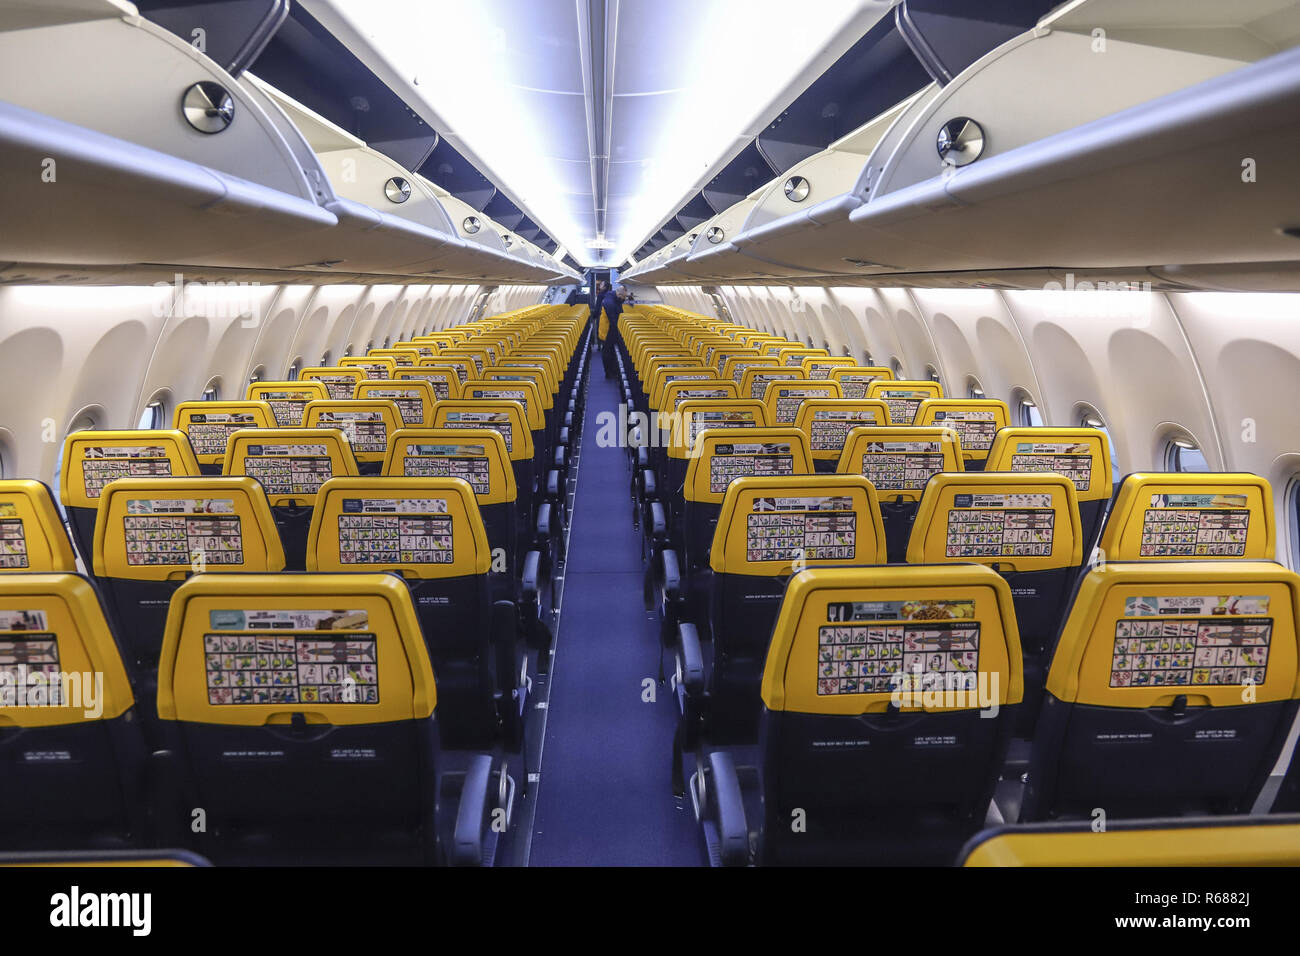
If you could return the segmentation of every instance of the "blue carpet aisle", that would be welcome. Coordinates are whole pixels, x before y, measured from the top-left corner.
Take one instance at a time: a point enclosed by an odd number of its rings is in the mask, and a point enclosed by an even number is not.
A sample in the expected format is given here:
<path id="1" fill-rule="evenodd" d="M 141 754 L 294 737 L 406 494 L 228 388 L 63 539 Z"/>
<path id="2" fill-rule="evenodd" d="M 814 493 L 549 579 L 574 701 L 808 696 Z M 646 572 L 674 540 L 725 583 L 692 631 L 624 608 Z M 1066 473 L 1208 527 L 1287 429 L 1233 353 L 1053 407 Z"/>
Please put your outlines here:
<path id="1" fill-rule="evenodd" d="M 670 773 L 675 707 L 668 685 L 655 683 L 655 702 L 643 701 L 643 681 L 658 674 L 658 622 L 643 610 L 639 531 L 633 529 L 625 449 L 597 446 L 600 412 L 615 412 L 620 400 L 616 383 L 604 379 L 598 354 L 589 359 L 589 388 L 578 479 L 539 780 L 535 794 L 537 805 L 528 862 L 531 866 L 594 865 L 700 865 L 704 859 L 690 808 L 681 808 L 673 798 Z"/>

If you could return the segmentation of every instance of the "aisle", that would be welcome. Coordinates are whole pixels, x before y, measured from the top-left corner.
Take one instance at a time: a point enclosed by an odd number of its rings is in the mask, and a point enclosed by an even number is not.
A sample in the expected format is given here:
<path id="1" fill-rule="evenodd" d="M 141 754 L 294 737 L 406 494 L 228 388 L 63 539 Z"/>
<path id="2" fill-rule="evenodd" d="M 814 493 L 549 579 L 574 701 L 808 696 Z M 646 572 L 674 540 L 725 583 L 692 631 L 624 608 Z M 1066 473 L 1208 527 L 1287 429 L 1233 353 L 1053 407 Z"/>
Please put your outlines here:
<path id="1" fill-rule="evenodd" d="M 632 526 L 625 449 L 597 446 L 598 417 L 603 410 L 617 414 L 618 388 L 605 380 L 598 356 L 591 358 L 582 450 L 543 750 L 529 865 L 697 865 L 704 862 L 692 814 L 674 801 L 671 786 L 671 742 L 675 725 L 674 706 L 668 685 L 655 682 L 659 667 L 657 623 L 643 608 L 639 534 Z M 645 679 L 653 680 L 654 702 L 643 701 Z"/>

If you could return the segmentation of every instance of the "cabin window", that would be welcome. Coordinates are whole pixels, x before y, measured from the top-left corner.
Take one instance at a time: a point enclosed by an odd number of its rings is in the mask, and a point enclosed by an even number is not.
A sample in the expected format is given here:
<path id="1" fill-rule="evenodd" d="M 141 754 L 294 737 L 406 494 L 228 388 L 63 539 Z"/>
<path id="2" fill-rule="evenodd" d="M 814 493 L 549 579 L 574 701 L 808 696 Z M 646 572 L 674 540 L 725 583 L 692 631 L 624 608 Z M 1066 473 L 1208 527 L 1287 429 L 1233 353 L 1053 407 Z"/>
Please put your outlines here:
<path id="1" fill-rule="evenodd" d="M 345 348 L 343 352 L 343 357 L 349 357 L 353 355 L 353 348 L 351 344 L 348 344 Z"/>
<path id="2" fill-rule="evenodd" d="M 890 367 L 896 380 L 901 380 L 905 379 L 902 362 L 899 358 L 895 357 L 891 359 Z"/>
<path id="3" fill-rule="evenodd" d="M 166 426 L 167 418 L 167 410 L 164 400 L 161 395 L 156 397 L 146 405 L 139 420 L 137 428 L 142 429 L 159 429 Z"/>
<path id="4" fill-rule="evenodd" d="M 1206 472 L 1210 470 L 1204 455 L 1195 439 L 1188 438 L 1173 438 L 1168 444 L 1166 450 L 1166 467 L 1168 471 L 1189 473 Z"/>
<path id="5" fill-rule="evenodd" d="M 286 381 L 297 381 L 300 372 L 303 367 L 303 361 L 301 357 L 296 357 L 287 370 L 286 377 Z"/>
<path id="6" fill-rule="evenodd" d="M 967 396 L 971 399 L 982 399 L 986 398 L 986 394 L 980 383 L 975 377 L 972 376 L 967 378 Z"/>
<path id="7" fill-rule="evenodd" d="M 264 366 L 258 365 L 250 375 L 249 380 L 250 384 L 256 383 L 264 379 L 266 371 Z"/>
<path id="8" fill-rule="evenodd" d="M 941 378 L 939 370 L 934 365 L 926 365 L 926 371 L 927 377 L 930 381 L 941 384 Z"/>
<path id="9" fill-rule="evenodd" d="M 1037 404 L 1029 393 L 1020 389 L 1016 394 L 1015 401 L 1015 407 L 1018 423 L 1023 426 L 1032 427 L 1039 427 L 1044 424 L 1042 416 Z"/>
<path id="10" fill-rule="evenodd" d="M 1291 546 L 1290 565 L 1293 570 L 1300 565 L 1300 475 L 1292 478 L 1287 488 L 1288 509 L 1290 516 L 1290 538 Z"/>
<path id="11" fill-rule="evenodd" d="M 67 516 L 61 498 L 59 490 L 61 486 L 61 476 L 65 444 L 61 442 L 57 452 L 53 480 L 54 498 L 57 509 L 66 526 Z M 97 428 L 97 422 L 93 417 L 87 414 L 80 414 L 73 421 L 67 430 L 68 434 L 84 430 L 90 430 Z"/>
<path id="12" fill-rule="evenodd" d="M 331 350 L 325 350 L 322 355 L 320 362 L 321 367 L 327 367 L 331 366 L 332 354 Z"/>
<path id="13" fill-rule="evenodd" d="M 220 379 L 213 379 L 204 390 L 201 397 L 203 401 L 219 401 L 221 392 Z"/>
<path id="14" fill-rule="evenodd" d="M 1112 483 L 1118 483 L 1122 474 L 1116 452 L 1115 443 L 1103 418 L 1094 411 L 1084 411 L 1080 421 L 1080 427 L 1094 428 L 1102 432 L 1108 444 L 1112 467 Z"/>

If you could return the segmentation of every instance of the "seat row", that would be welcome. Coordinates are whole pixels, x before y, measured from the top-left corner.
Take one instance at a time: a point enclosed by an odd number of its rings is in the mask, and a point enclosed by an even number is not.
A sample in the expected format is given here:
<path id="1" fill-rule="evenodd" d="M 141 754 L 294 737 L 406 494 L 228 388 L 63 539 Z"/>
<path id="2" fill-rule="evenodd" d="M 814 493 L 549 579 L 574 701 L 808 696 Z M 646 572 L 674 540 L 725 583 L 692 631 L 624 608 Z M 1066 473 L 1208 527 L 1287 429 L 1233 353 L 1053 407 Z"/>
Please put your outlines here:
<path id="1" fill-rule="evenodd" d="M 490 863 L 513 806 L 522 752 L 530 675 L 549 664 L 549 630 L 540 610 L 541 579 L 562 529 L 563 479 L 535 480 L 534 437 L 557 467 L 564 463 L 569 430 L 580 417 L 585 351 L 575 310 L 536 310 L 485 320 L 316 371 L 322 376 L 368 374 L 345 401 L 319 394 L 331 380 L 253 384 L 247 401 L 184 403 L 177 411 L 177 430 L 73 433 L 65 445 L 60 487 L 75 550 L 45 486 L 35 481 L 0 482 L 0 690 L 0 757 L 6 768 L 0 802 L 22 826 L 0 836 L 5 850 L 185 846 L 216 862 L 333 862 Z M 443 397 L 424 362 L 436 356 L 452 373 Z M 94 579 L 74 573 L 78 551 Z"/>
<path id="2" fill-rule="evenodd" d="M 100 850 L 182 846 L 218 863 L 491 863 L 500 832 L 492 818 L 510 814 L 514 782 L 499 754 L 447 748 L 440 739 L 443 702 L 409 588 L 391 574 L 196 574 L 178 588 L 170 601 L 155 689 L 149 697 L 134 688 L 94 588 L 85 577 L 69 573 L 0 574 L 0 767 L 0 843 L 7 851 Z"/>
<path id="3" fill-rule="evenodd" d="M 808 430 L 767 426 L 771 405 L 727 396 L 686 398 L 675 407 L 662 473 L 650 468 L 641 484 L 652 547 L 646 593 L 660 606 L 682 717 L 673 760 L 676 787 L 690 793 L 714 859 L 729 862 L 946 862 L 985 821 L 1083 818 L 1100 806 L 1114 818 L 1249 811 L 1282 749 L 1295 714 L 1295 575 L 1273 563 L 1273 505 L 1268 483 L 1254 475 L 1132 475 L 1113 498 L 1105 436 L 1092 430 L 989 428 L 987 473 L 962 472 L 961 437 L 847 423 L 836 476 L 814 474 Z M 908 508 L 891 524 L 889 494 L 910 481 Z M 1274 809 L 1294 807 L 1294 773 Z M 1103 565 L 1083 567 L 1099 535 Z M 799 397 L 804 426 L 812 399 Z M 654 464 L 639 448 L 637 466 Z"/>

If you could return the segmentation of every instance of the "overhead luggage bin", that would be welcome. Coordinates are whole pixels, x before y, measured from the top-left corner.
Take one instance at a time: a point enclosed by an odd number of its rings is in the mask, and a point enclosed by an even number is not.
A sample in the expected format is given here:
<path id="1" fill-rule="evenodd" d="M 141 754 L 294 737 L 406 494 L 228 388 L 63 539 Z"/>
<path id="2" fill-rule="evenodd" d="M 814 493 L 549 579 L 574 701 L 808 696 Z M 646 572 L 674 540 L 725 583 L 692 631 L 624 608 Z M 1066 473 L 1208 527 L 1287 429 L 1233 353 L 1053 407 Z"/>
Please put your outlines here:
<path id="1" fill-rule="evenodd" d="M 517 234 L 508 230 L 504 230 L 503 242 L 507 240 L 506 244 L 507 252 L 511 257 L 525 266 L 526 270 L 524 281 L 541 281 L 550 277 L 551 271 L 541 261 L 538 254 L 541 251 L 531 247 L 529 243 Z"/>
<path id="2" fill-rule="evenodd" d="M 25 227 L 0 238 L 0 259 L 38 266 L 17 271 L 39 275 L 50 266 L 81 266 L 101 280 L 138 281 L 185 266 L 188 279 L 237 269 L 244 278 L 283 281 L 292 273 L 308 273 L 314 282 L 363 280 L 370 276 L 408 276 L 431 282 L 546 281 L 556 270 L 462 238 L 442 204 L 445 192 L 248 73 L 237 79 L 185 40 L 139 16 L 132 5 L 114 0 L 79 0 L 55 4 L 12 2 L 0 5 L 0 81 L 9 92 L 0 110 L 0 203 Z M 59 189 L 32 188 L 57 182 Z"/>
<path id="3" fill-rule="evenodd" d="M 8 92 L 0 110 L 0 202 L 13 224 L 0 241 L 0 260 L 97 266 L 140 262 L 171 263 L 221 257 L 245 249 L 251 237 L 270 241 L 330 229 L 337 217 L 322 206 L 295 153 L 261 105 L 214 62 L 171 33 L 137 16 L 132 6 L 110 0 L 81 0 L 76 4 L 7 4 L 0 12 L 0 82 Z M 191 125 L 182 106 L 187 96 L 198 102 L 206 95 L 216 106 L 207 112 L 191 103 L 191 114 L 216 135 Z"/>
<path id="4" fill-rule="evenodd" d="M 817 231 L 828 223 L 842 221 L 863 203 L 858 188 L 873 175 L 870 158 L 890 149 L 891 137 L 898 137 L 899 118 L 938 95 L 939 87 L 932 84 L 876 117 L 853 132 L 806 159 L 769 183 L 749 214 L 741 232 L 733 239 L 727 264 L 736 274 L 736 278 L 805 277 L 809 274 L 805 267 L 788 265 L 781 257 L 788 242 L 797 245 L 821 241 Z M 841 254 L 832 270 L 844 271 L 847 266 L 857 267 Z"/>
<path id="5" fill-rule="evenodd" d="M 1293 0 L 1250 0 L 1229 7 L 1171 2 L 1128 4 L 1115 0 L 1085 0 L 1063 6 L 1032 29 L 989 52 L 943 86 L 932 86 L 845 139 L 850 141 L 892 115 L 850 188 L 800 211 L 768 219 L 795 173 L 809 183 L 805 202 L 813 198 L 812 170 L 836 182 L 832 154 L 844 140 L 774 181 L 739 235 L 689 260 L 701 279 L 731 282 L 778 274 L 816 283 L 898 284 L 906 275 L 925 273 L 931 285 L 947 273 L 963 271 L 962 284 L 985 278 L 1041 288 L 1045 270 L 1126 270 L 1194 289 L 1204 268 L 1207 288 L 1236 287 L 1228 263 L 1255 264 L 1244 271 L 1249 287 L 1268 286 L 1269 264 L 1293 274 L 1300 252 L 1279 212 L 1295 206 L 1300 189 L 1292 176 L 1243 182 L 1243 161 L 1251 159 L 1251 168 L 1284 168 L 1300 141 L 1293 119 L 1300 107 L 1300 29 Z M 1223 211 L 1212 235 L 1203 230 L 1205 208 Z M 954 138 L 955 148 L 941 154 L 940 135 Z M 1157 276 L 1144 267 L 1150 262 L 1167 263 Z"/>
<path id="6" fill-rule="evenodd" d="M 250 250 L 254 255 L 275 257 L 277 266 L 293 269 L 428 276 L 434 282 L 450 270 L 449 278 L 460 279 L 456 266 L 463 253 L 449 218 L 431 184 L 306 107 L 247 73 L 239 83 L 267 102 L 268 111 L 277 111 L 308 147 L 316 177 L 327 192 L 321 203 L 339 218 L 339 227 L 314 240 L 271 247 L 260 245 Z"/>
<path id="7" fill-rule="evenodd" d="M 490 218 L 455 196 L 444 192 L 440 199 L 458 237 L 466 245 L 465 254 L 475 262 L 479 271 L 474 277 L 489 281 L 526 281 L 532 278 L 531 274 L 511 255 L 501 236 L 502 228 Z"/>
<path id="8" fill-rule="evenodd" d="M 677 272 L 670 278 L 671 269 L 668 263 L 672 260 L 679 260 L 689 255 L 691 242 L 696 233 L 692 233 L 681 237 L 658 250 L 640 263 L 635 270 L 629 270 L 624 276 L 641 278 L 653 275 L 653 281 L 670 281 L 676 277 L 679 282 L 683 274 Z"/>
<path id="9" fill-rule="evenodd" d="M 748 218 L 766 187 L 763 187 L 720 213 L 700 226 L 690 255 L 678 265 L 676 271 L 687 277 L 689 281 L 698 281 L 714 274 L 717 270 L 725 268 L 725 263 L 733 260 L 736 253 L 733 238 L 742 231 Z"/>

